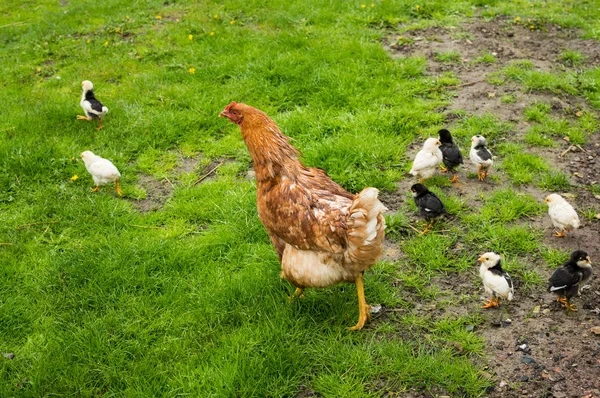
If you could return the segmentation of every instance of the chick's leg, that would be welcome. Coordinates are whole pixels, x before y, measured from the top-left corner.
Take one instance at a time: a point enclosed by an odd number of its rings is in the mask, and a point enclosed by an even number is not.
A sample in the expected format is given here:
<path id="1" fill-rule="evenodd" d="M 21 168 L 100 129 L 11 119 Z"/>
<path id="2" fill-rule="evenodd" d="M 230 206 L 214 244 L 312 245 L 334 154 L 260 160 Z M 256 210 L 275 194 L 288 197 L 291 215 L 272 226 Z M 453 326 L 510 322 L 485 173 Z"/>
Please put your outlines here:
<path id="1" fill-rule="evenodd" d="M 99 118 L 99 124 L 97 128 L 97 130 L 101 130 L 103 127 L 102 122 L 102 118 Z"/>
<path id="2" fill-rule="evenodd" d="M 479 165 L 478 168 L 478 179 L 479 181 L 483 181 L 485 177 L 485 175 L 482 169 L 481 165 Z"/>
<path id="3" fill-rule="evenodd" d="M 77 115 L 77 120 L 85 120 L 89 121 L 90 120 L 87 116 Z"/>
<path id="4" fill-rule="evenodd" d="M 93 192 L 98 192 L 99 190 L 99 186 L 96 186 L 90 190 Z"/>
<path id="5" fill-rule="evenodd" d="M 553 235 L 553 236 L 558 237 L 566 237 L 566 235 L 565 231 L 556 231 Z"/>
<path id="6" fill-rule="evenodd" d="M 122 196 L 122 191 L 119 185 L 118 177 L 115 181 L 116 187 L 116 191 L 119 196 Z"/>
<path id="7" fill-rule="evenodd" d="M 364 291 L 363 272 L 358 277 L 355 282 L 357 290 L 358 300 L 359 316 L 358 323 L 354 326 L 347 329 L 349 330 L 358 330 L 362 329 L 366 321 L 370 321 L 369 306 L 366 302 Z"/>
<path id="8" fill-rule="evenodd" d="M 442 164 L 440 164 L 440 172 L 443 173 L 444 173 L 448 172 L 448 168 L 447 168 Z"/>
<path id="9" fill-rule="evenodd" d="M 449 180 L 451 184 L 452 183 L 459 182 L 458 176 L 454 173 L 455 172 L 451 170 L 452 176 L 453 177 Z"/>

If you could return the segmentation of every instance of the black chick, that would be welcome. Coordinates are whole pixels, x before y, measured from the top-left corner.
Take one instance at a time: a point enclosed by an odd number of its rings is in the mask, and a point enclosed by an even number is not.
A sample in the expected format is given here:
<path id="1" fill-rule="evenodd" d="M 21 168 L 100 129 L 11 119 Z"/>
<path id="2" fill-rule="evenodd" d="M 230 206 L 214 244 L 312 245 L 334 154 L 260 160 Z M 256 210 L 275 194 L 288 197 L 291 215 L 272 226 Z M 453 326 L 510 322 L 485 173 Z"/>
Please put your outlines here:
<path id="1" fill-rule="evenodd" d="M 570 304 L 569 301 L 573 296 L 579 293 L 580 286 L 588 280 L 589 280 L 592 274 L 592 269 L 590 257 L 585 251 L 577 250 L 571 254 L 570 259 L 559 268 L 555 270 L 549 280 L 548 291 L 557 294 L 557 301 L 563 304 L 569 310 L 576 310 L 573 304 Z"/>
<path id="2" fill-rule="evenodd" d="M 439 137 L 441 143 L 440 147 L 439 147 L 443 155 L 443 162 L 447 169 L 442 169 L 442 172 L 450 171 L 452 173 L 452 177 L 450 180 L 451 183 L 458 182 L 458 178 L 455 173 L 455 168 L 462 164 L 463 164 L 463 157 L 460 149 L 453 143 L 453 139 L 448 129 L 442 129 L 438 131 Z"/>
<path id="3" fill-rule="evenodd" d="M 428 190 L 428 188 L 422 184 L 419 183 L 412 185 L 411 190 L 414 200 L 415 205 L 419 209 L 420 215 L 426 219 L 428 223 L 424 231 L 420 233 L 421 235 L 425 234 L 431 230 L 437 219 L 448 215 L 447 211 L 443 203 L 436 194 Z"/>

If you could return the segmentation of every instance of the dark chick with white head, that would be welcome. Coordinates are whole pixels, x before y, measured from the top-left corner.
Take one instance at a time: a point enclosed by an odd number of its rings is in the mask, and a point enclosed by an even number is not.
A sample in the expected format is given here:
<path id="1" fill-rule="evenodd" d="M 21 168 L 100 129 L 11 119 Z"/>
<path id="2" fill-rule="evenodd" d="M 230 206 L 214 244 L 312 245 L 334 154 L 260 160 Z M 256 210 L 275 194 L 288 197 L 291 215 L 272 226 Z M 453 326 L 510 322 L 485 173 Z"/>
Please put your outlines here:
<path id="1" fill-rule="evenodd" d="M 499 306 L 501 297 L 511 302 L 514 295 L 514 289 L 512 281 L 509 275 L 502 269 L 500 256 L 493 252 L 487 252 L 479 257 L 478 262 L 480 262 L 480 274 L 488 300 L 483 307 L 485 309 Z"/>
<path id="2" fill-rule="evenodd" d="M 77 117 L 78 120 L 85 120 L 90 121 L 94 119 L 99 119 L 99 124 L 97 128 L 99 130 L 103 128 L 102 122 L 104 117 L 108 112 L 108 108 L 105 106 L 98 100 L 96 98 L 93 91 L 93 85 L 91 81 L 86 80 L 82 82 L 82 87 L 83 91 L 81 100 L 80 104 L 83 109 L 85 113 L 85 116 L 79 115 Z"/>
<path id="3" fill-rule="evenodd" d="M 563 304 L 565 308 L 572 311 L 576 311 L 575 305 L 570 304 L 570 299 L 575 295 L 579 293 L 580 286 L 590 279 L 592 272 L 591 260 L 587 253 L 581 250 L 577 250 L 571 254 L 570 259 L 559 268 L 555 270 L 549 280 L 548 291 L 557 294 L 557 301 Z"/>
<path id="4" fill-rule="evenodd" d="M 450 133 L 447 129 L 442 129 L 438 131 L 439 137 L 439 141 L 441 142 L 440 149 L 442 153 L 443 157 L 443 162 L 446 168 L 441 170 L 443 172 L 449 171 L 452 175 L 452 178 L 450 180 L 451 183 L 458 182 L 458 178 L 455 173 L 455 168 L 464 163 L 462 154 L 460 150 L 454 142 Z"/>
<path id="5" fill-rule="evenodd" d="M 487 146 L 487 142 L 486 138 L 480 135 L 476 135 L 471 138 L 470 160 L 478 166 L 478 178 L 481 182 L 487 177 L 489 169 L 493 165 L 492 155 L 486 146 Z"/>
<path id="6" fill-rule="evenodd" d="M 442 217 L 448 216 L 448 214 L 444 204 L 436 194 L 428 190 L 426 186 L 420 183 L 412 185 L 411 189 L 410 189 L 414 199 L 414 202 L 420 213 L 420 215 L 426 219 L 428 223 L 425 229 L 420 234 L 422 235 L 430 232 L 437 220 Z"/>

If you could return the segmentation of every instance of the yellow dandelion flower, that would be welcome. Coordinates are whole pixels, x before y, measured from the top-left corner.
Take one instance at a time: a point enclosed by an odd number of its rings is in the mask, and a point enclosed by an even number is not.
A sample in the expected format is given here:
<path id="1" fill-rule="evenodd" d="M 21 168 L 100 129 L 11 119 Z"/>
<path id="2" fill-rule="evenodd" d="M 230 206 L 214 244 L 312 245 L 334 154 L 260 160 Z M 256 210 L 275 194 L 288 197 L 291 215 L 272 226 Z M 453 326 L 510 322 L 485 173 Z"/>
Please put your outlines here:
<path id="1" fill-rule="evenodd" d="M 371 3 L 370 6 L 373 7 L 376 5 L 373 3 Z"/>
<path id="2" fill-rule="evenodd" d="M 162 19 L 162 16 L 158 15 L 154 18 L 156 18 L 158 20 Z"/>
<path id="3" fill-rule="evenodd" d="M 103 44 L 104 46 L 108 46 L 109 43 L 107 42 L 109 41 L 105 41 Z"/>
<path id="4" fill-rule="evenodd" d="M 91 41 L 91 39 L 87 39 L 86 42 L 86 43 L 90 43 Z"/>
<path id="5" fill-rule="evenodd" d="M 115 30 L 116 33 L 120 33 L 120 31 L 121 31 L 119 27 L 118 26 Z"/>
<path id="6" fill-rule="evenodd" d="M 419 11 L 421 7 L 419 6 L 421 5 L 416 5 L 416 7 L 415 7 L 417 11 Z"/>
<path id="7" fill-rule="evenodd" d="M 77 175 L 73 175 L 70 179 L 72 181 L 76 181 L 79 177 Z"/>
<path id="8" fill-rule="evenodd" d="M 193 35 L 191 34 L 189 34 L 188 39 L 191 40 L 193 39 Z"/>
<path id="9" fill-rule="evenodd" d="M 208 34 L 211 36 L 214 36 L 215 34 L 216 33 L 212 31 Z"/>
<path id="10" fill-rule="evenodd" d="M 516 22 L 520 22 L 520 17 L 517 17 L 513 20 Z"/>
<path id="11" fill-rule="evenodd" d="M 37 67 L 36 70 L 37 72 L 41 72 L 42 68 L 41 70 L 41 67 Z"/>
<path id="12" fill-rule="evenodd" d="M 235 20 L 231 20 L 230 23 L 230 25 L 233 25 L 237 22 Z"/>
<path id="13" fill-rule="evenodd" d="M 216 14 L 212 16 L 214 17 L 212 18 L 217 19 L 218 17 L 218 15 Z"/>
<path id="14" fill-rule="evenodd" d="M 534 28 L 535 30 L 535 26 L 533 25 L 532 24 L 529 28 L 533 30 Z"/>
<path id="15" fill-rule="evenodd" d="M 366 4 L 361 4 L 361 8 L 366 8 Z"/>
<path id="16" fill-rule="evenodd" d="M 195 74 L 195 68 L 191 68 L 188 70 L 190 74 Z"/>

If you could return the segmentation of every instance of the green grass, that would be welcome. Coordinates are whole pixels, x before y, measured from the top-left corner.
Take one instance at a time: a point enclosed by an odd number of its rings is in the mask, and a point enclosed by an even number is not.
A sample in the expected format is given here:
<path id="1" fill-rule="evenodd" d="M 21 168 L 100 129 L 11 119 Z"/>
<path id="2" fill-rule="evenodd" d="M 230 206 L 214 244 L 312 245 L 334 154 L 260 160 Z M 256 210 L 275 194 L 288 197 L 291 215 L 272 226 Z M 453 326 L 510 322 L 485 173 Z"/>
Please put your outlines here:
<path id="1" fill-rule="evenodd" d="M 389 236 L 403 255 L 397 261 L 381 261 L 364 277 L 368 302 L 407 311 L 382 315 L 357 334 L 345 330 L 357 320 L 356 287 L 349 285 L 306 291 L 303 299 L 287 302 L 294 287 L 279 278 L 280 264 L 257 214 L 255 182 L 246 177 L 252 163 L 236 126 L 216 116 L 232 100 L 249 103 L 267 112 L 302 152 L 306 164 L 321 168 L 352 193 L 370 185 L 392 193 L 410 162 L 406 148 L 448 124 L 447 115 L 438 111 L 452 100 L 444 87 L 462 83 L 452 72 L 430 77 L 425 57 L 390 57 L 380 43 L 389 33 L 433 26 L 456 26 L 476 14 L 536 16 L 542 11 L 527 2 L 489 1 L 432 1 L 420 4 L 399 0 L 360 4 L 340 1 L 269 2 L 151 1 L 140 4 L 120 0 L 68 2 L 41 1 L 26 3 L 10 0 L 0 5 L 0 116 L 0 353 L 15 353 L 12 361 L 0 356 L 0 397 L 80 396 L 294 396 L 307 392 L 329 397 L 400 395 L 411 388 L 443 395 L 478 397 L 494 382 L 481 374 L 487 346 L 475 327 L 486 323 L 478 311 L 466 316 L 432 316 L 414 311 L 411 293 L 441 307 L 470 299 L 466 296 L 454 297 L 430 283 L 435 277 L 471 274 L 475 253 L 492 250 L 515 259 L 533 255 L 555 265 L 565 254 L 542 246 L 541 232 L 526 225 L 529 218 L 540 216 L 540 205 L 527 196 L 493 188 L 475 209 L 453 191 L 443 176 L 430 182 L 455 218 L 438 223 L 433 234 L 419 237 L 407 226 L 417 217 L 410 196 L 396 213 L 386 215 Z M 568 179 L 519 144 L 508 143 L 515 125 L 490 114 L 476 115 L 460 112 L 451 129 L 464 152 L 472 135 L 485 134 L 509 181 L 519 184 L 534 182 L 545 189 L 568 188 Z M 581 95 L 598 109 L 600 90 L 598 67 L 549 75 L 536 71 L 526 61 L 501 70 L 496 83 L 514 82 L 524 89 Z M 527 145 L 538 146 L 564 134 L 581 143 L 599 127 L 594 112 L 556 119 L 541 105 L 526 115 L 534 125 Z M 92 181 L 77 155 L 88 149 L 113 161 L 122 172 L 123 199 L 109 187 L 91 194 Z M 598 38 L 598 11 L 581 4 L 568 5 L 569 13 L 559 12 L 563 4 L 552 0 L 546 9 L 548 21 L 582 29 L 586 37 Z M 102 132 L 74 117 L 79 113 L 80 81 L 93 80 L 96 94 L 110 109 Z M 516 274 L 531 290 L 540 285 L 535 269 L 514 267 Z M 438 53 L 439 62 L 461 62 L 460 53 Z M 561 60 L 582 67 L 577 54 L 564 52 Z M 140 205 L 161 198 L 153 211 L 140 211 Z M 493 63 L 492 54 L 484 53 L 474 62 Z M 218 163 L 219 167 L 200 184 L 194 183 Z M 523 178 L 509 165 L 512 161 L 525 171 Z"/>

